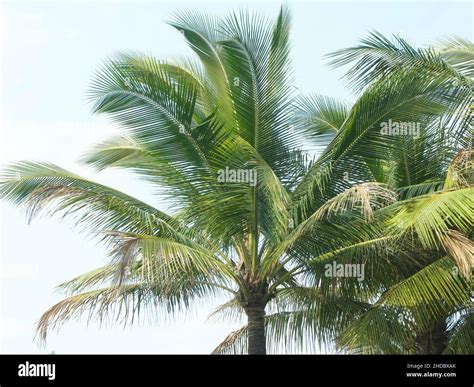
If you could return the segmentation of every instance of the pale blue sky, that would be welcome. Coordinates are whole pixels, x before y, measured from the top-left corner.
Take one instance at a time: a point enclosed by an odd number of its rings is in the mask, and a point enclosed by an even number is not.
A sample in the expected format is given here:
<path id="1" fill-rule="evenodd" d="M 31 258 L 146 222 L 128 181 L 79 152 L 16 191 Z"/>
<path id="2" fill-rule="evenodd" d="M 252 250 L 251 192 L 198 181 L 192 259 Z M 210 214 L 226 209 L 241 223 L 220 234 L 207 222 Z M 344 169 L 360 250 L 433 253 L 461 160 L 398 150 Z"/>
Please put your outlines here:
<path id="1" fill-rule="evenodd" d="M 98 174 L 77 164 L 77 159 L 86 148 L 114 131 L 113 127 L 102 118 L 90 115 L 90 109 L 85 100 L 85 93 L 93 72 L 105 58 L 121 50 L 135 50 L 150 53 L 162 59 L 190 53 L 180 34 L 164 23 L 173 12 L 184 9 L 195 9 L 220 14 L 242 7 L 258 10 L 274 16 L 281 3 L 273 1 L 246 3 L 220 1 L 152 2 L 93 1 L 73 3 L 17 2 L 1 2 L 0 15 L 0 67 L 0 164 L 13 160 L 28 159 L 49 161 L 122 190 L 165 209 L 164 204 L 148 193 L 147 187 L 129 175 L 121 172 L 107 172 Z M 106 252 L 82 235 L 77 235 L 71 227 L 50 219 L 35 220 L 31 226 L 26 226 L 25 215 L 6 203 L 2 208 L 0 226 L 0 353 L 42 353 L 54 351 L 58 353 L 208 353 L 238 324 L 205 322 L 207 314 L 218 304 L 200 306 L 196 314 L 187 320 L 155 326 L 146 323 L 132 328 L 99 328 L 97 324 L 69 323 L 57 334 L 51 335 L 46 348 L 40 348 L 33 341 L 34 325 L 41 313 L 61 298 L 53 290 L 57 284 L 105 263 Z M 447 33 L 473 39 L 473 3 L 468 1 L 376 1 L 370 2 L 350 1 L 316 1 L 296 2 L 288 1 L 293 13 L 293 58 L 297 87 L 306 92 L 313 92 L 351 99 L 340 80 L 341 71 L 335 71 L 326 66 L 322 57 L 326 53 L 355 44 L 371 30 L 377 30 L 386 34 L 398 33 L 417 45 L 424 45 Z"/>

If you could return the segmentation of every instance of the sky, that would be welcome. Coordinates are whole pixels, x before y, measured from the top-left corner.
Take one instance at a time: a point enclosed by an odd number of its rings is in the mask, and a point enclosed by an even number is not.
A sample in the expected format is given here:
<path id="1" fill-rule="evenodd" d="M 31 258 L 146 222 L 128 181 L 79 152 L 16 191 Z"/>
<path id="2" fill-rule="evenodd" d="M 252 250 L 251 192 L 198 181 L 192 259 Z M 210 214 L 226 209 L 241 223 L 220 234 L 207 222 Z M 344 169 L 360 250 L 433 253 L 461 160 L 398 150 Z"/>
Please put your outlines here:
<path id="1" fill-rule="evenodd" d="M 181 35 L 165 23 L 175 11 L 194 9 L 220 15 L 242 8 L 264 12 L 271 17 L 277 14 L 280 2 L 272 1 L 246 3 L 222 1 L 147 1 L 125 2 L 116 1 L 50 2 L 0 1 L 0 166 L 15 160 L 29 160 L 48 161 L 139 198 L 163 210 L 171 211 L 159 196 L 152 195 L 148 186 L 124 171 L 108 171 L 97 173 L 79 164 L 78 159 L 89 147 L 118 130 L 103 117 L 93 116 L 85 96 L 92 75 L 106 58 L 125 50 L 139 51 L 164 59 L 192 54 Z M 51 334 L 45 346 L 40 346 L 34 340 L 35 324 L 42 313 L 63 297 L 54 289 L 58 284 L 106 263 L 107 253 L 104 248 L 58 219 L 36 219 L 28 226 L 24 212 L 7 203 L 0 203 L 0 353 L 208 353 L 233 330 L 240 326 L 240 322 L 208 321 L 207 316 L 223 299 L 197 307 L 195 312 L 186 318 L 157 325 L 146 322 L 132 327 L 102 326 L 84 319 L 66 324 L 59 332 Z M 446 35 L 455 35 L 474 40 L 474 3 L 469 1 L 379 1 L 286 1 L 293 13 L 292 55 L 296 86 L 304 93 L 317 93 L 349 100 L 353 99 L 341 80 L 343 71 L 329 68 L 323 56 L 338 49 L 355 45 L 371 31 L 376 30 L 388 35 L 399 34 L 416 46 L 427 45 Z"/>

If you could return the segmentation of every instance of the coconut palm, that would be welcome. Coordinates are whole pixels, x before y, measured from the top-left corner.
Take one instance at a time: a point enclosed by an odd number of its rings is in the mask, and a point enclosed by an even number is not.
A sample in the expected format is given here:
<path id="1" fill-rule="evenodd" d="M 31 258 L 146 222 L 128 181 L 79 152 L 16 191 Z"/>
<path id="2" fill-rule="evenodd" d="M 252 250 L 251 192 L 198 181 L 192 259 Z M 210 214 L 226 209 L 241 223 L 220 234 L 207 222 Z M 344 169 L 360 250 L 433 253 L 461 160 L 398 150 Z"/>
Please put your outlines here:
<path id="1" fill-rule="evenodd" d="M 320 97 L 307 98 L 305 103 L 312 125 L 305 127 L 321 140 L 324 135 L 331 141 L 320 158 L 312 167 L 315 181 L 319 174 L 330 183 L 340 183 L 340 179 L 333 180 L 338 167 L 347 177 L 368 167 L 371 172 L 365 178 L 384 183 L 398 194 L 398 201 L 374 212 L 370 227 L 380 227 L 380 238 L 363 235 L 360 245 L 351 238 L 321 256 L 308 256 L 304 263 L 313 267 L 304 274 L 317 277 L 312 288 L 300 289 L 287 309 L 267 317 L 267 331 L 283 345 L 299 350 L 311 347 L 311 343 L 330 343 L 333 339 L 343 351 L 369 353 L 473 353 L 471 271 L 473 260 L 472 231 L 473 206 L 472 187 L 472 132 L 470 127 L 472 87 L 468 50 L 473 48 L 466 41 L 452 38 L 438 52 L 431 48 L 417 50 L 397 36 L 391 41 L 380 34 L 374 33 L 359 46 L 331 54 L 333 66 L 357 61 L 346 76 L 360 97 L 350 111 L 337 101 Z M 428 94 L 446 93 L 456 101 L 449 109 L 417 122 L 424 129 L 415 136 L 392 136 L 382 131 L 379 124 L 389 120 L 410 122 L 413 113 L 408 111 L 410 105 L 421 108 Z M 362 287 L 347 277 L 340 283 L 324 284 L 324 265 L 327 258 L 350 262 L 367 262 L 372 273 Z M 380 108 L 383 97 L 393 97 L 399 93 L 401 103 L 410 103 L 403 110 L 377 111 L 386 119 L 366 117 L 371 96 L 376 96 L 371 108 Z M 231 352 L 245 345 L 243 328 L 238 334 L 231 335 L 218 350 Z M 420 80 L 433 83 L 434 88 L 426 94 L 410 94 L 409 90 Z M 345 298 L 352 301 L 352 307 L 331 304 L 330 292 L 346 293 Z M 367 229 L 353 215 L 345 222 L 360 232 Z M 458 204 L 464 207 L 465 215 L 450 213 Z M 371 118 L 376 124 L 358 127 L 362 120 Z M 322 175 L 320 170 L 326 161 L 331 166 Z M 337 147 L 350 156 L 338 158 Z M 377 249 L 373 242 L 383 241 L 383 249 Z M 451 47 L 457 47 L 458 59 L 454 58 Z M 390 228 L 401 233 L 397 238 Z M 405 76 L 411 85 L 405 83 Z"/>
<path id="2" fill-rule="evenodd" d="M 396 137 L 397 144 L 379 161 L 383 165 L 376 177 L 377 181 L 386 183 L 410 206 L 425 197 L 433 203 L 436 196 L 461 189 L 469 193 L 464 200 L 470 219 L 474 214 L 472 191 L 473 178 L 472 85 L 474 60 L 472 43 L 460 38 L 452 37 L 444 40 L 436 47 L 416 49 L 405 40 L 396 36 L 391 40 L 378 33 L 373 33 L 358 46 L 338 51 L 330 55 L 333 65 L 338 66 L 356 62 L 346 75 L 351 86 L 357 91 L 363 91 L 367 86 L 399 71 L 415 71 L 435 82 L 439 81 L 452 90 L 453 96 L 457 101 L 457 107 L 424 124 L 424 129 L 417 138 L 406 136 Z M 451 258 L 457 259 L 464 276 L 458 284 L 465 287 L 464 301 L 456 305 L 450 304 L 439 294 L 433 301 L 422 287 L 430 283 L 439 288 L 448 286 L 447 282 L 439 282 L 440 278 L 430 272 L 437 263 L 447 259 L 442 251 L 426 251 L 431 257 L 428 265 L 385 292 L 374 304 L 373 310 L 352 326 L 338 339 L 347 349 L 394 353 L 420 352 L 425 353 L 473 353 L 474 347 L 472 324 L 472 291 L 471 272 L 473 260 L 472 226 L 467 226 L 461 234 L 461 229 L 447 225 L 451 230 L 448 239 L 437 232 L 432 236 L 419 234 L 423 246 L 428 247 L 427 237 L 441 245 Z M 380 308 L 392 304 L 391 298 L 399 298 L 403 287 L 407 293 L 404 297 L 421 292 L 419 302 L 413 303 L 394 302 L 399 307 L 404 304 L 405 309 L 388 323 L 378 325 L 379 332 L 369 331 L 369 325 L 373 327 Z M 410 222 L 416 228 L 420 228 L 420 218 L 407 208 L 408 219 L 401 214 L 397 215 L 400 220 Z M 431 313 L 423 307 L 426 303 L 439 304 L 437 312 Z M 432 225 L 439 228 L 438 219 L 430 218 Z M 375 345 L 374 332 L 380 338 Z M 415 258 L 420 262 L 420 253 L 416 253 Z M 454 204 L 446 202 L 447 207 Z M 453 273 L 458 274 L 457 267 Z"/>
<path id="3" fill-rule="evenodd" d="M 461 150 L 467 151 L 466 102 L 470 95 L 471 78 L 436 55 L 427 58 L 437 66 L 421 72 L 418 65 L 385 68 L 379 63 L 369 72 L 353 107 L 323 96 L 300 96 L 292 83 L 290 56 L 290 13 L 283 7 L 274 22 L 244 11 L 219 20 L 197 12 L 179 14 L 169 23 L 181 32 L 196 56 L 167 63 L 138 53 L 124 53 L 106 62 L 95 77 L 89 92 L 95 112 L 107 115 L 123 129 L 121 134 L 93 147 L 81 161 L 100 170 L 116 168 L 129 169 L 160 190 L 158 198 L 170 204 L 167 213 L 128 195 L 48 163 L 17 162 L 4 169 L 0 182 L 0 196 L 27 208 L 29 216 L 59 214 L 98 238 L 109 247 L 109 263 L 59 286 L 70 295 L 52 307 L 39 319 L 38 332 L 42 338 L 65 322 L 85 313 L 102 321 L 133 323 L 145 312 L 154 319 L 187 311 L 197 302 L 226 294 L 230 299 L 213 313 L 230 317 L 247 316 L 247 324 L 229 335 L 214 352 L 262 354 L 267 352 L 312 350 L 337 338 L 343 348 L 395 348 L 414 324 L 424 329 L 443 313 L 468 309 L 470 293 L 467 277 L 471 266 L 473 191 Z M 436 166 L 401 164 L 401 139 L 380 134 L 380 124 L 389 120 L 419 122 L 429 130 L 409 145 L 417 162 L 437 161 Z M 365 278 L 328 276 L 326 265 L 335 263 L 365 265 Z M 456 329 L 461 332 L 466 325 L 457 317 Z M 432 155 L 430 151 L 441 147 L 447 152 Z M 403 323 L 387 324 L 394 315 Z M 454 143 L 444 141 L 447 134 L 454 135 Z"/>

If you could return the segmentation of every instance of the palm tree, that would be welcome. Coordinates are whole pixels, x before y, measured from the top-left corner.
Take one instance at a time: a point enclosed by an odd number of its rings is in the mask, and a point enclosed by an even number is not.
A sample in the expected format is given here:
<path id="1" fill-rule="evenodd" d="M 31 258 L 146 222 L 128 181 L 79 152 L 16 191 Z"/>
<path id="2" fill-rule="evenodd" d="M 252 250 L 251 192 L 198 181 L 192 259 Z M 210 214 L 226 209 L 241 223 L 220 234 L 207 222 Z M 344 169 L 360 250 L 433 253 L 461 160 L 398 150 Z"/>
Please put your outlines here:
<path id="1" fill-rule="evenodd" d="M 360 93 L 371 83 L 378 82 L 400 71 L 413 71 L 439 84 L 443 89 L 448 90 L 456 100 L 454 108 L 425 123 L 425 130 L 417 137 L 395 137 L 396 145 L 378 160 L 383 167 L 378 169 L 376 180 L 388 184 L 407 205 L 406 215 L 398 214 L 399 220 L 411 223 L 419 235 L 424 251 L 416 252 L 413 256 L 421 265 L 420 269 L 409 278 L 403 278 L 374 302 L 369 312 L 339 337 L 339 342 L 349 350 L 389 353 L 473 353 L 474 349 L 472 318 L 472 268 L 474 257 L 472 222 L 474 207 L 472 194 L 473 178 L 473 159 L 472 102 L 474 59 L 474 44 L 460 38 L 452 37 L 441 41 L 437 47 L 416 49 L 405 40 L 396 36 L 391 40 L 378 33 L 373 33 L 358 46 L 338 51 L 330 55 L 334 67 L 356 62 L 346 75 L 350 85 Z M 442 226 L 430 207 L 426 219 L 437 231 L 431 235 L 421 230 L 423 219 L 413 208 L 426 199 L 435 205 L 436 197 L 446 194 L 456 194 L 464 190 L 467 194 L 463 201 L 470 219 L 464 226 L 451 223 L 456 217 L 445 211 L 442 216 L 449 221 Z M 436 265 L 448 260 L 445 254 L 458 261 L 458 267 L 453 269 L 453 282 L 449 284 L 449 278 L 433 270 Z M 442 295 L 438 290 L 449 286 L 458 286 L 464 294 L 454 305 L 446 301 L 448 295 Z M 369 325 L 374 324 L 378 313 L 377 309 L 384 309 L 385 317 L 392 314 L 391 322 L 378 325 L 379 332 L 368 331 Z M 393 318 L 393 311 L 388 310 L 392 305 L 404 306 L 404 310 Z M 445 247 L 439 251 L 425 248 L 437 243 Z M 441 235 L 442 227 L 451 234 L 448 238 Z M 429 256 L 425 265 L 420 259 L 425 253 Z M 455 203 L 445 201 L 447 211 Z M 374 342 L 374 333 L 379 337 L 377 345 L 369 344 Z M 459 270 L 463 271 L 464 276 L 457 276 Z M 462 217 L 455 220 L 463 223 Z"/>
<path id="2" fill-rule="evenodd" d="M 241 12 L 220 20 L 196 12 L 179 14 L 169 23 L 180 31 L 196 55 L 193 59 L 164 62 L 137 53 L 125 53 L 107 61 L 94 79 L 90 92 L 95 112 L 106 114 L 123 128 L 122 134 L 94 147 L 81 161 L 100 170 L 108 168 L 127 168 L 164 192 L 171 209 L 169 214 L 128 195 L 47 163 L 19 162 L 6 167 L 0 180 L 0 197 L 27 207 L 30 218 L 38 214 L 59 214 L 106 243 L 110 252 L 109 264 L 59 285 L 69 296 L 49 309 L 39 320 L 38 331 L 42 338 L 66 321 L 86 313 L 103 321 L 133 323 L 145 310 L 154 318 L 186 311 L 195 302 L 226 293 L 230 300 L 215 311 L 215 315 L 247 316 L 247 325 L 229 335 L 214 352 L 265 353 L 269 350 L 305 350 L 340 338 L 342 348 L 360 348 L 354 340 L 391 314 L 405 321 L 388 338 L 405 338 L 411 322 L 426 328 L 429 316 L 466 307 L 470 291 L 466 278 L 471 266 L 473 191 L 469 178 L 458 171 L 466 163 L 445 162 L 464 147 L 467 137 L 464 120 L 471 79 L 436 57 L 445 67 L 422 72 L 415 65 L 397 68 L 372 71 L 353 107 L 323 96 L 299 96 L 292 83 L 289 39 L 291 14 L 283 7 L 274 23 L 257 14 Z M 423 163 L 430 157 L 428 148 L 439 134 L 455 133 L 457 139 L 438 160 L 446 169 L 432 172 L 445 180 L 440 188 L 429 175 L 407 184 L 401 183 L 400 139 L 380 134 L 380 124 L 388 120 L 420 122 L 431 131 L 413 146 Z M 367 271 L 365 278 L 326 275 L 327 264 L 363 265 Z M 372 348 L 387 347 L 382 326 L 368 341 Z M 303 144 L 312 144 L 317 153 L 303 151 Z M 458 267 L 462 275 L 454 275 L 451 269 Z M 434 125 L 442 120 L 447 126 Z"/>
<path id="3" fill-rule="evenodd" d="M 330 141 L 323 154 L 311 168 L 316 180 L 319 173 L 330 184 L 341 184 L 341 178 L 333 180 L 336 173 L 352 176 L 368 168 L 370 172 L 362 178 L 384 184 L 397 193 L 398 201 L 374 211 L 371 222 L 359 222 L 353 214 L 344 222 L 362 235 L 360 242 L 352 235 L 345 242 L 340 236 L 335 247 L 318 256 L 311 247 L 304 263 L 307 288 L 292 294 L 292 302 L 267 318 L 267 330 L 278 344 L 299 350 L 314 349 L 311 343 L 330 343 L 333 339 L 341 350 L 358 353 L 473 353 L 474 347 L 472 319 L 472 290 L 471 271 L 473 262 L 472 221 L 474 212 L 472 166 L 473 162 L 471 116 L 472 80 L 472 45 L 460 39 L 451 38 L 437 51 L 431 48 L 417 50 L 397 36 L 391 41 L 380 34 L 374 33 L 359 46 L 331 54 L 333 65 L 339 66 L 355 61 L 347 76 L 359 97 L 351 109 L 332 99 L 314 96 L 303 101 L 312 124 L 305 128 L 320 141 L 325 138 Z M 324 278 L 324 266 L 328 258 L 343 262 L 366 262 L 371 273 L 362 286 L 348 278 L 337 284 Z M 396 136 L 382 132 L 380 124 L 388 120 L 421 123 L 423 130 L 415 136 Z M 454 103 L 448 109 L 442 108 L 438 114 L 419 116 L 420 108 L 437 109 L 436 104 L 426 104 L 428 97 L 451 97 Z M 244 344 L 244 329 L 231 336 L 218 349 L 222 352 L 238 352 Z M 433 89 L 413 93 L 419 81 L 422 89 L 430 82 Z M 331 166 L 322 174 L 320 170 L 326 161 Z M 351 235 L 346 227 L 340 231 L 345 236 Z M 364 120 L 371 120 L 375 124 L 364 125 Z M 320 229 L 312 229 L 313 235 L 321 233 Z M 340 298 L 327 297 L 336 292 Z M 385 98 L 394 98 L 385 106 Z M 405 105 L 402 110 L 397 110 L 400 103 Z M 317 277 L 308 282 L 308 275 Z M 338 157 L 345 152 L 348 158 Z"/>

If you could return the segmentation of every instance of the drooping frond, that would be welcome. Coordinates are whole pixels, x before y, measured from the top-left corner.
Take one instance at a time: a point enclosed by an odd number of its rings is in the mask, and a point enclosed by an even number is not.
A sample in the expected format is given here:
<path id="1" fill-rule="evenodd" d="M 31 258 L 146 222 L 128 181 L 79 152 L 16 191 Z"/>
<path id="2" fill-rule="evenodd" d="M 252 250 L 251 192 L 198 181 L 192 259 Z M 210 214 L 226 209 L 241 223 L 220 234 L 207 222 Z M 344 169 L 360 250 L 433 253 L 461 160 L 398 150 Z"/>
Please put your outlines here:
<path id="1" fill-rule="evenodd" d="M 396 346 L 402 343 L 406 343 L 413 339 L 413 330 L 415 325 L 418 329 L 429 328 L 434 321 L 445 316 L 460 307 L 464 307 L 470 303 L 470 296 L 468 287 L 462 277 L 458 275 L 453 262 L 446 257 L 436 261 L 402 281 L 394 285 L 381 296 L 370 310 L 359 319 L 350 325 L 338 338 L 338 345 L 350 351 L 373 351 L 381 353 L 395 353 L 402 352 L 402 348 Z M 409 312 L 409 317 L 404 315 L 404 310 Z"/>
<path id="2" fill-rule="evenodd" d="M 46 340 L 48 333 L 60 328 L 64 323 L 87 315 L 89 321 L 97 321 L 102 324 L 111 323 L 131 324 L 146 316 L 152 321 L 163 321 L 167 319 L 174 313 L 189 311 L 191 301 L 202 293 L 209 296 L 209 288 L 195 285 L 187 290 L 179 280 L 175 283 L 157 284 L 152 285 L 147 283 L 133 283 L 125 284 L 119 287 L 109 287 L 88 291 L 70 296 L 51 307 L 40 318 L 37 328 L 37 334 L 42 341 Z"/>
<path id="3" fill-rule="evenodd" d="M 170 216 L 143 202 L 121 192 L 100 184 L 91 181 L 51 164 L 30 162 L 18 162 L 3 169 L 3 173 L 0 179 L 0 197 L 19 205 L 27 206 L 30 219 L 41 212 L 50 215 L 57 213 L 64 217 L 72 217 L 78 225 L 82 225 L 88 231 L 97 232 L 107 229 L 111 229 L 142 233 L 152 233 L 163 228 L 168 228 L 176 224 Z"/>
<path id="4" fill-rule="evenodd" d="M 474 44 L 469 40 L 454 36 L 449 36 L 440 40 L 436 48 L 440 53 L 440 55 L 458 71 L 467 77 L 474 77 Z"/>
<path id="5" fill-rule="evenodd" d="M 394 230 L 394 232 L 401 232 L 405 233 L 414 231 L 423 245 L 428 248 L 438 248 L 450 229 L 455 229 L 465 233 L 469 231 L 473 227 L 474 201 L 474 188 L 463 188 L 465 189 L 439 192 L 417 197 L 401 202 L 395 204 L 393 208 L 397 210 L 396 214 L 389 220 L 389 224 Z"/>

